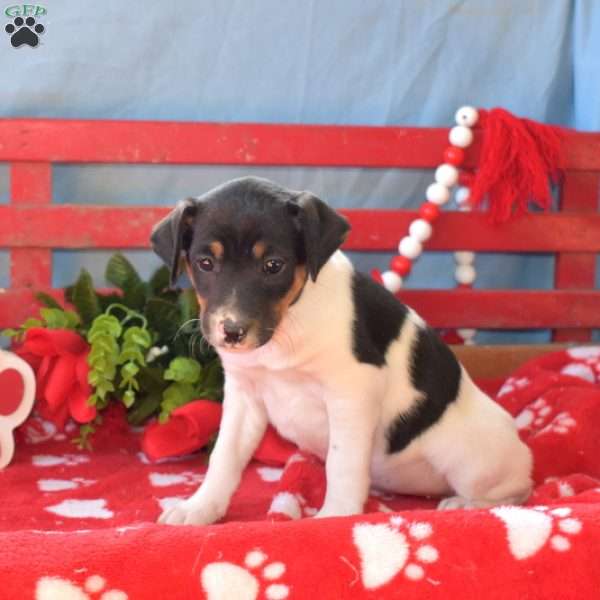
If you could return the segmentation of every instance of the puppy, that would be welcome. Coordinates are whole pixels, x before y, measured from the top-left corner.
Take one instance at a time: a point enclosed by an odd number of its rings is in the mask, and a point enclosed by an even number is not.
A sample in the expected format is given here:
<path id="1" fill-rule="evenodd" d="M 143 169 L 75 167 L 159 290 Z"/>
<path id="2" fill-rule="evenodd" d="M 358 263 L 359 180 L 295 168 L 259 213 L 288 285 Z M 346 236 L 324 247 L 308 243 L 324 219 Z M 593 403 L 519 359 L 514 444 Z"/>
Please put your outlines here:
<path id="1" fill-rule="evenodd" d="M 530 494 L 532 459 L 529 449 L 519 439 L 511 416 L 477 388 L 450 350 L 413 310 L 354 268 L 339 249 L 350 229 L 347 221 L 310 192 L 291 191 L 265 179 L 247 177 L 228 182 L 198 198 L 185 200 L 154 228 L 151 238 L 154 251 L 170 266 L 172 285 L 184 266 L 197 292 L 203 334 L 219 353 L 225 372 L 223 414 L 220 431 L 203 484 L 192 496 L 162 514 L 159 522 L 171 524 L 208 524 L 223 518 L 246 465 L 271 422 L 281 435 L 325 461 L 327 481 L 326 497 L 318 518 L 361 513 L 371 485 L 390 492 L 442 497 L 439 508 L 471 508 L 523 502 Z"/>

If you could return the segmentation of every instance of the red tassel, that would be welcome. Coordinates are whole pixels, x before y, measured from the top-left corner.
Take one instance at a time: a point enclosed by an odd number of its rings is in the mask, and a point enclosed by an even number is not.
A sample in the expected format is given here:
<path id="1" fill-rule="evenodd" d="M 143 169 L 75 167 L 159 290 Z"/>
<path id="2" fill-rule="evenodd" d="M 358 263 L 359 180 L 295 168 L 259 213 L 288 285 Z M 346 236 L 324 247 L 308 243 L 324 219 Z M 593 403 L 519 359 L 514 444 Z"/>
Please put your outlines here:
<path id="1" fill-rule="evenodd" d="M 481 122 L 485 131 L 479 165 L 470 192 L 470 202 L 473 207 L 481 206 L 487 197 L 490 217 L 493 222 L 504 222 L 516 215 L 526 213 L 530 201 L 543 209 L 550 208 L 552 199 L 549 181 L 555 184 L 559 181 L 563 164 L 563 158 L 561 154 L 561 128 L 545 125 L 526 119 L 519 119 L 504 109 L 496 108 L 484 114 Z"/>

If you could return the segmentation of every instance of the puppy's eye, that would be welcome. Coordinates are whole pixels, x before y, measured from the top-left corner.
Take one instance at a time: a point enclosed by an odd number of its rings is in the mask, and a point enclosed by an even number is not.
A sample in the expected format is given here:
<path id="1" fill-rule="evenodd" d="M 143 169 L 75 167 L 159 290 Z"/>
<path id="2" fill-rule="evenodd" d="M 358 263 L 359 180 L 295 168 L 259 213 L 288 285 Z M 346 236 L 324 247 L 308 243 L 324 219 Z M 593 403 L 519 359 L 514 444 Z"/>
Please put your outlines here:
<path id="1" fill-rule="evenodd" d="M 212 259 L 207 257 L 205 257 L 198 260 L 197 263 L 201 270 L 208 272 L 212 271 L 214 268 L 214 264 Z"/>
<path id="2" fill-rule="evenodd" d="M 284 265 L 284 261 L 280 259 L 270 259 L 265 261 L 263 265 L 263 271 L 268 274 L 276 274 L 280 272 Z"/>

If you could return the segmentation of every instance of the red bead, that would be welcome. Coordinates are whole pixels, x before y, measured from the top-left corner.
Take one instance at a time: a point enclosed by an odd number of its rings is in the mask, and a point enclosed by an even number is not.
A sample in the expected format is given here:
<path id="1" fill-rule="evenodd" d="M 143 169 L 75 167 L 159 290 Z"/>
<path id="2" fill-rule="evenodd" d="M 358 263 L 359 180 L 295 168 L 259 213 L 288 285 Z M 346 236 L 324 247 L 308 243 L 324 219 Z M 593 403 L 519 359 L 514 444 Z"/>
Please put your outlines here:
<path id="1" fill-rule="evenodd" d="M 396 255 L 391 259 L 390 264 L 390 268 L 400 276 L 406 276 L 411 270 L 412 264 L 411 260 L 405 257 L 400 255 Z"/>
<path id="2" fill-rule="evenodd" d="M 426 202 L 420 207 L 419 211 L 419 215 L 425 220 L 431 223 L 437 219 L 440 213 L 440 210 L 438 206 L 430 202 Z"/>
<path id="3" fill-rule="evenodd" d="M 444 152 L 443 157 L 445 162 L 455 166 L 459 166 L 464 161 L 465 153 L 463 149 L 458 147 L 453 146 L 449 146 Z"/>
<path id="4" fill-rule="evenodd" d="M 380 270 L 378 269 L 372 269 L 371 272 L 371 276 L 373 280 L 377 283 L 381 285 L 383 285 L 383 281 Z"/>

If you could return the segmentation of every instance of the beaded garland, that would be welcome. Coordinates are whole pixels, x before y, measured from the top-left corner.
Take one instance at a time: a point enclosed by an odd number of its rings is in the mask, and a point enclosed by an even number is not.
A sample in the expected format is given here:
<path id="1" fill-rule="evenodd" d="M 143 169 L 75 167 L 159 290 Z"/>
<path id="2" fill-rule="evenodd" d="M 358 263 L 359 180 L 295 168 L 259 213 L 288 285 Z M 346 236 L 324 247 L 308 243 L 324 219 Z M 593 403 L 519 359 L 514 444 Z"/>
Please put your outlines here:
<path id="1" fill-rule="evenodd" d="M 462 177 L 458 170 L 465 157 L 465 148 L 470 146 L 474 138 L 472 130 L 479 120 L 479 112 L 472 106 L 463 106 L 456 111 L 455 118 L 456 125 L 450 129 L 449 136 L 450 145 L 443 153 L 444 162 L 436 169 L 434 177 L 435 181 L 428 186 L 426 192 L 426 202 L 421 205 L 418 218 L 411 222 L 407 235 L 400 240 L 398 247 L 399 254 L 393 257 L 390 262 L 390 269 L 380 274 L 384 287 L 393 293 L 398 293 L 403 284 L 403 279 L 409 275 L 412 267 L 412 262 L 418 258 L 422 252 L 424 243 L 430 238 L 433 232 L 433 225 L 440 213 L 440 208 L 450 200 L 450 190 L 459 183 L 464 183 L 455 192 L 454 199 L 460 211 L 470 211 L 468 177 Z M 460 287 L 471 287 L 476 278 L 476 271 L 474 265 L 475 253 L 466 251 L 460 251 L 453 253 L 456 264 L 454 276 Z M 467 343 L 472 343 L 476 332 L 472 329 L 460 329 L 456 332 Z"/>

